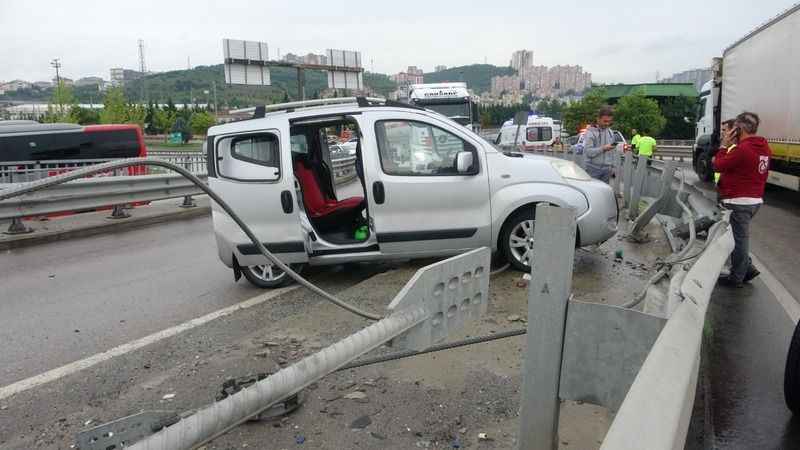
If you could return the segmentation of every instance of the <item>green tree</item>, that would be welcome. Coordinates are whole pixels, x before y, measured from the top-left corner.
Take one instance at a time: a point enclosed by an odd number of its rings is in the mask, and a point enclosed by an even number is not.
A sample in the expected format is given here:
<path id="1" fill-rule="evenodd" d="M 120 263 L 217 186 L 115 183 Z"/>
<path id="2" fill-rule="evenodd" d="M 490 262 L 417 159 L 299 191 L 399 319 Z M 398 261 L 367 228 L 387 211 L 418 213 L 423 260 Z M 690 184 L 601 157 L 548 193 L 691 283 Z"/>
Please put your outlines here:
<path id="1" fill-rule="evenodd" d="M 562 117 L 564 105 L 560 100 L 553 98 L 551 99 L 544 99 L 538 102 L 536 106 L 536 110 L 538 113 L 554 119 L 560 120 Z"/>
<path id="2" fill-rule="evenodd" d="M 162 110 L 155 108 L 153 115 L 153 127 L 157 134 L 167 134 L 172 128 L 175 122 L 176 117 L 174 113 L 167 109 Z"/>
<path id="3" fill-rule="evenodd" d="M 100 114 L 97 110 L 88 108 L 83 108 L 77 105 L 73 105 L 70 110 L 69 114 L 70 118 L 74 120 L 74 122 L 82 125 L 95 124 L 100 123 Z"/>
<path id="4" fill-rule="evenodd" d="M 126 114 L 125 123 L 133 124 L 137 124 L 141 129 L 145 129 L 145 122 L 147 114 L 146 106 L 138 104 L 128 104 L 126 108 Z"/>
<path id="5" fill-rule="evenodd" d="M 75 98 L 73 88 L 61 81 L 54 89 L 48 107 L 48 111 L 45 117 L 45 122 L 55 123 L 57 122 L 78 123 L 78 118 L 72 115 L 71 112 L 74 106 L 78 106 Z"/>
<path id="6" fill-rule="evenodd" d="M 594 122 L 601 107 L 606 104 L 605 91 L 601 89 L 592 89 L 579 101 L 569 104 L 563 108 L 562 118 L 564 125 L 564 131 L 570 134 L 576 133 L 585 126 Z"/>
<path id="7" fill-rule="evenodd" d="M 104 124 L 119 124 L 126 123 L 128 119 L 128 107 L 126 98 L 121 88 L 109 88 L 103 102 L 104 106 L 102 111 L 100 114 L 100 121 Z"/>
<path id="8" fill-rule="evenodd" d="M 684 96 L 668 98 L 661 103 L 661 111 L 666 119 L 666 125 L 662 131 L 660 137 L 666 139 L 690 139 L 694 137 L 696 121 L 696 104 L 694 99 Z"/>
<path id="9" fill-rule="evenodd" d="M 632 129 L 636 129 L 641 132 L 649 135 L 653 137 L 658 137 L 665 126 L 667 121 L 662 114 L 659 105 L 655 100 L 645 97 L 642 92 L 635 92 L 620 99 L 615 108 L 615 128 L 622 132 L 625 136 L 630 136 Z"/>
<path id="10" fill-rule="evenodd" d="M 214 125 L 216 121 L 214 116 L 207 111 L 193 113 L 190 120 L 190 127 L 193 134 L 198 135 L 205 135 L 210 127 Z"/>
<path id="11" fill-rule="evenodd" d="M 176 119 L 172 127 L 171 132 L 176 133 L 181 133 L 183 143 L 188 143 L 189 140 L 191 140 L 192 136 L 188 121 L 183 118 L 179 116 Z"/>

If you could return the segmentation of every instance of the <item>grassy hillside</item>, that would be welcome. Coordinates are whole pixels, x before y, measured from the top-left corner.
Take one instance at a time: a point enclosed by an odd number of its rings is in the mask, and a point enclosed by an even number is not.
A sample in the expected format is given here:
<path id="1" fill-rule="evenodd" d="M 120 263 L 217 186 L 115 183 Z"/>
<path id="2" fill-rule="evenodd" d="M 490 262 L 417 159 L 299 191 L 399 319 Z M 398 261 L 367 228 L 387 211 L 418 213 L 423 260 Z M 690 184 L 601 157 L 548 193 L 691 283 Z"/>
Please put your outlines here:
<path id="1" fill-rule="evenodd" d="M 426 73 L 424 75 L 425 83 L 452 82 L 463 81 L 467 83 L 468 87 L 478 94 L 486 92 L 491 89 L 491 78 L 495 76 L 501 76 L 512 75 L 517 72 L 509 67 L 502 67 L 486 64 L 474 64 L 469 66 L 454 67 L 440 72 Z"/>

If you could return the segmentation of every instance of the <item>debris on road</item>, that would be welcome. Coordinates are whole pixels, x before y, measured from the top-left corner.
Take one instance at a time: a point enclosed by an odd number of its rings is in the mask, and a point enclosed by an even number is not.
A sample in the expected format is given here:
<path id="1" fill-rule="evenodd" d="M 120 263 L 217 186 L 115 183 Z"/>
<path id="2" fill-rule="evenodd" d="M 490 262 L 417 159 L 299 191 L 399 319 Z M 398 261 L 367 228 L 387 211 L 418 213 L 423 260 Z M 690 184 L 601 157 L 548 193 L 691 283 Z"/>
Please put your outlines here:
<path id="1" fill-rule="evenodd" d="M 370 417 L 366 415 L 365 415 L 356 419 L 351 423 L 350 428 L 353 429 L 363 429 L 370 425 L 372 421 Z"/>
<path id="2" fill-rule="evenodd" d="M 349 399 L 358 401 L 361 400 L 367 399 L 367 394 L 361 391 L 355 391 L 351 393 L 344 396 L 345 399 Z"/>
<path id="3" fill-rule="evenodd" d="M 507 318 L 506 318 L 508 322 L 516 322 L 527 323 L 527 319 L 518 314 L 514 314 L 507 316 Z"/>

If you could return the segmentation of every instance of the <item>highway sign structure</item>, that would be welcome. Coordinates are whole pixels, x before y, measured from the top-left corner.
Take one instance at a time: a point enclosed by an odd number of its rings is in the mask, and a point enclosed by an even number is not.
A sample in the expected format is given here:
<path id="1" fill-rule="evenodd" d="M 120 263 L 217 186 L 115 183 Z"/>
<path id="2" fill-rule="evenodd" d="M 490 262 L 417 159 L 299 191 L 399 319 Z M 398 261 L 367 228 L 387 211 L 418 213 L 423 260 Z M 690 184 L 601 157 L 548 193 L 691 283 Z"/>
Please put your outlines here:
<path id="1" fill-rule="evenodd" d="M 360 52 L 355 51 L 327 49 L 327 64 L 304 64 L 285 61 L 270 60 L 268 43 L 231 39 L 223 39 L 225 82 L 231 84 L 262 86 L 271 86 L 270 67 L 282 67 L 293 68 L 297 70 L 298 89 L 297 93 L 299 100 L 305 100 L 305 70 L 319 70 L 328 72 L 328 87 L 334 89 L 345 89 L 357 91 L 363 90 L 363 70 Z"/>

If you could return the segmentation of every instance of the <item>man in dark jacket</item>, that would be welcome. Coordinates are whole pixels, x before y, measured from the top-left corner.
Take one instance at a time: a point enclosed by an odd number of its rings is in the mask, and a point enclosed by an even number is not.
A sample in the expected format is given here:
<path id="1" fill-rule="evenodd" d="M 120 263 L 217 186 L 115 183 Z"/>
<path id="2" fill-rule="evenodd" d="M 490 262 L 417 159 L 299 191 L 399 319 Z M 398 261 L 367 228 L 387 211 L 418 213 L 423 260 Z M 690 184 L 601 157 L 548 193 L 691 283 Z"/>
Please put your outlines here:
<path id="1" fill-rule="evenodd" d="M 765 138 L 756 135 L 760 122 L 758 115 L 750 112 L 744 112 L 736 117 L 733 128 L 722 136 L 722 145 L 713 160 L 714 170 L 722 174 L 718 185 L 720 199 L 724 207 L 731 211 L 730 221 L 735 241 L 735 247 L 732 254 L 732 266 L 729 276 L 720 278 L 720 283 L 728 286 L 739 287 L 759 275 L 759 271 L 753 266 L 749 253 L 749 228 L 750 222 L 762 204 L 765 185 L 768 177 L 769 163 L 772 152 Z"/>

